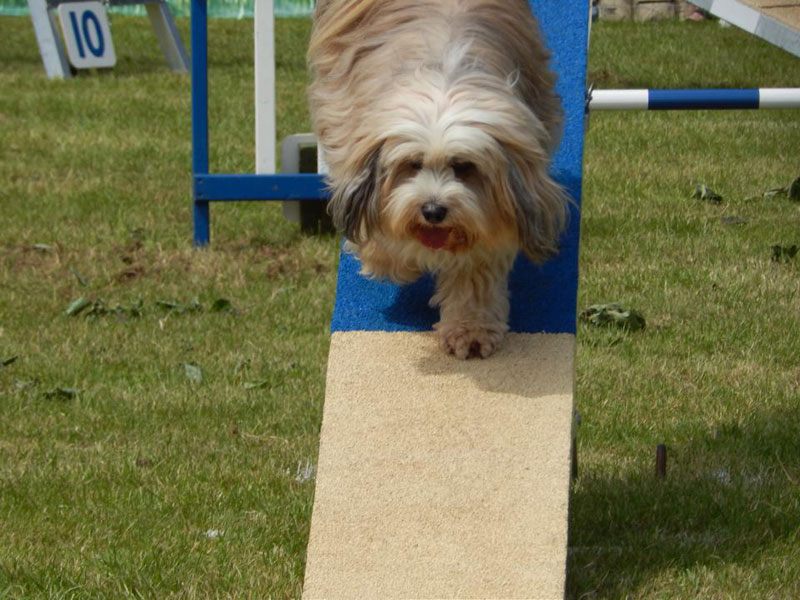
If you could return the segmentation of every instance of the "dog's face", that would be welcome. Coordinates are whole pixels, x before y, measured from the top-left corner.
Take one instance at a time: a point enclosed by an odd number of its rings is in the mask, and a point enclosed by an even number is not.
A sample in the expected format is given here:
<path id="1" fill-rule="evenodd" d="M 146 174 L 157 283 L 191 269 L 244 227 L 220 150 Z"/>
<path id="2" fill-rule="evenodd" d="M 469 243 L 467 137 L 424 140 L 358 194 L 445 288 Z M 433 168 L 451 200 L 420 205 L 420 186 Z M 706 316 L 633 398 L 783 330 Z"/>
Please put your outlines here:
<path id="1" fill-rule="evenodd" d="M 446 110 L 435 122 L 425 123 L 397 120 L 381 147 L 382 184 L 376 201 L 381 205 L 379 226 L 384 233 L 398 239 L 417 243 L 432 250 L 443 250 L 456 253 L 466 251 L 479 242 L 488 247 L 513 239 L 514 217 L 501 196 L 495 193 L 497 174 L 491 157 L 498 154 L 497 144 L 475 126 L 456 122 L 443 126 L 453 115 Z M 437 115 L 425 114 L 433 120 Z"/>
<path id="2" fill-rule="evenodd" d="M 516 245 L 535 260 L 542 260 L 554 251 L 564 218 L 563 194 L 547 173 L 547 133 L 534 114 L 515 98 L 510 87 L 498 86 L 496 81 L 471 72 L 462 83 L 439 82 L 436 73 L 416 70 L 389 93 L 364 128 L 367 133 L 351 159 L 358 166 L 349 186 L 333 198 L 332 213 L 349 238 L 357 242 L 369 239 L 375 232 L 431 250 L 458 253 L 468 251 L 477 245 L 488 250 Z"/>

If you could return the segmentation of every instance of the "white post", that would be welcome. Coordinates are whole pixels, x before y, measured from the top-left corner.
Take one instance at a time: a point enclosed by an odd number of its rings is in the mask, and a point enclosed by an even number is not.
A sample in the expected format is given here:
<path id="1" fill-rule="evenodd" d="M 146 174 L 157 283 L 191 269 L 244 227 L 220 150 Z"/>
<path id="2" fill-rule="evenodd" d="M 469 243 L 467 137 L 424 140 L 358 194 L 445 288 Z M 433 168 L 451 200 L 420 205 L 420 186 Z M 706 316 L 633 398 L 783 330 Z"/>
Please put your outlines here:
<path id="1" fill-rule="evenodd" d="M 148 15 L 168 65 L 174 71 L 180 73 L 189 73 L 189 60 L 182 43 L 173 18 L 166 1 L 162 0 L 158 2 L 149 2 L 145 4 Z"/>
<path id="2" fill-rule="evenodd" d="M 318 173 L 327 175 L 329 171 L 327 163 L 325 159 L 324 152 L 322 148 L 318 143 L 317 149 L 317 153 Z"/>
<path id="3" fill-rule="evenodd" d="M 46 0 L 28 0 L 29 10 L 42 59 L 48 78 L 69 78 L 71 74 L 62 42 L 53 19 L 49 11 Z"/>
<path id="4" fill-rule="evenodd" d="M 254 13 L 255 75 L 255 108 L 256 174 L 272 174 L 276 172 L 276 125 L 274 13 L 273 0 L 255 0 Z"/>

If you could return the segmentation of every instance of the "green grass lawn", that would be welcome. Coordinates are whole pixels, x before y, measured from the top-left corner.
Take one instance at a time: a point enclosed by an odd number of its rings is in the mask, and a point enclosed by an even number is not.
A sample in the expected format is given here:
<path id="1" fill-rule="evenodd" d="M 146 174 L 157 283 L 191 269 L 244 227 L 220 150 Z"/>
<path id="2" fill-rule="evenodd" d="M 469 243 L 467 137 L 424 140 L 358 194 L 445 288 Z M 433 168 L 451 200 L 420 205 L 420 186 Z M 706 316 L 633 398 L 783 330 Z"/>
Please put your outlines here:
<path id="1" fill-rule="evenodd" d="M 27 18 L 0 18 L 0 308 L 0 381 L 0 598 L 292 598 L 300 595 L 311 504 L 338 247 L 335 237 L 306 237 L 282 218 L 279 206 L 245 204 L 212 207 L 212 248 L 201 252 L 191 249 L 189 81 L 166 70 L 146 19 L 113 17 L 118 63 L 112 73 L 88 74 L 69 81 L 46 81 Z M 579 477 L 573 486 L 568 586 L 574 598 L 800 598 L 800 257 L 773 262 L 771 246 L 800 244 L 800 202 L 762 194 L 800 176 L 800 111 L 593 114 L 587 136 L 579 305 L 620 300 L 645 314 L 648 328 L 632 334 L 581 327 L 578 338 Z M 800 61 L 739 31 L 706 23 L 602 24 L 592 30 L 591 78 L 599 87 L 800 86 Z M 218 172 L 254 170 L 252 22 L 210 22 L 212 168 Z M 304 61 L 309 22 L 285 20 L 278 23 L 279 135 L 308 130 Z M 658 442 L 669 447 L 669 472 L 664 482 L 653 476 L 653 456 Z M 725 198 L 718 206 L 689 198 L 695 183 L 706 183 Z M 95 315 L 66 316 L 66 308 L 79 296 L 96 303 Z M 224 297 L 233 309 L 213 310 Z M 726 225 L 723 216 L 746 221 Z"/>

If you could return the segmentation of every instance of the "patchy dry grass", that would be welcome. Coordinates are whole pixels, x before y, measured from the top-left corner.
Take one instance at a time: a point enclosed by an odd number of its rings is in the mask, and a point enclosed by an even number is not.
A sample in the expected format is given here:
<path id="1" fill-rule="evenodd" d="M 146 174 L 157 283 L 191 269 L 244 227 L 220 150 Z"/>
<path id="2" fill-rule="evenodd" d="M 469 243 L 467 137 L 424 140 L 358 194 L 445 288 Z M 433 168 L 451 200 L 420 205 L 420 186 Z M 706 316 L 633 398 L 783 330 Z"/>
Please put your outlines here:
<path id="1" fill-rule="evenodd" d="M 214 208 L 214 248 L 199 253 L 191 248 L 190 196 L 189 81 L 165 70 L 145 20 L 115 18 L 115 39 L 121 60 L 114 72 L 55 83 L 44 79 L 28 19 L 0 19 L 4 45 L 0 79 L 0 115 L 3 232 L 0 250 L 0 358 L 20 357 L 0 372 L 0 597 L 294 597 L 299 594 L 313 485 L 303 470 L 315 460 L 338 244 L 333 237 L 307 238 L 282 219 L 278 206 L 250 205 Z M 247 22 L 211 22 L 212 106 L 217 120 L 212 128 L 216 169 L 250 170 L 253 162 L 252 53 Z M 307 130 L 303 60 L 307 22 L 283 21 L 279 30 L 281 86 L 293 86 L 290 104 L 281 106 L 282 132 Z M 68 317 L 64 310 L 76 297 L 127 307 L 141 303 L 141 316 L 128 313 Z M 181 313 L 162 307 L 159 302 L 191 303 L 196 298 L 204 310 Z M 201 383 L 187 379 L 185 363 L 201 368 Z M 218 298 L 230 300 L 233 310 L 216 312 L 210 309 Z M 48 394 L 60 388 L 78 389 L 76 397 Z"/>

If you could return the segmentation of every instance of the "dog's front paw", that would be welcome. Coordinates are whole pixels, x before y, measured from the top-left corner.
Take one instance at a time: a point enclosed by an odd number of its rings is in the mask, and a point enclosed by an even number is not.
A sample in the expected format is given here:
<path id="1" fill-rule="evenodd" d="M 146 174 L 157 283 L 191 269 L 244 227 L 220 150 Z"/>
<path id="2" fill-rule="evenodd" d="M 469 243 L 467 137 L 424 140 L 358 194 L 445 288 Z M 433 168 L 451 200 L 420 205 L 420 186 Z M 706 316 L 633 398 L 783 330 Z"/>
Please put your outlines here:
<path id="1" fill-rule="evenodd" d="M 441 323 L 437 325 L 440 345 L 443 350 L 461 360 L 473 357 L 486 358 L 495 352 L 503 338 L 504 332 L 474 324 L 462 324 L 452 325 Z"/>

